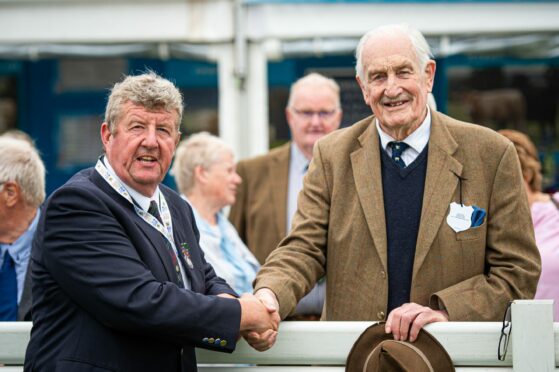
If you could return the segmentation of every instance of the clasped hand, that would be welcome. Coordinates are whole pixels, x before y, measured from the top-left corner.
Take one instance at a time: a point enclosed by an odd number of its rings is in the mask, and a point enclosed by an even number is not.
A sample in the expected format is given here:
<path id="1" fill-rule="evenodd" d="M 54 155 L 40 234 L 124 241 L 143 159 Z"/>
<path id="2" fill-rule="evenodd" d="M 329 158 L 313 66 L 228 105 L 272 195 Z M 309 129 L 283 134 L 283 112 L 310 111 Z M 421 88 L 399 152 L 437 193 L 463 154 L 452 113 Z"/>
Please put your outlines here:
<path id="1" fill-rule="evenodd" d="M 259 351 L 265 351 L 272 347 L 276 340 L 280 320 L 278 304 L 273 291 L 271 296 L 267 293 L 262 291 L 257 292 L 257 296 L 250 294 L 243 294 L 239 300 L 241 304 L 241 326 L 240 328 L 241 334 L 249 344 L 255 349 Z"/>

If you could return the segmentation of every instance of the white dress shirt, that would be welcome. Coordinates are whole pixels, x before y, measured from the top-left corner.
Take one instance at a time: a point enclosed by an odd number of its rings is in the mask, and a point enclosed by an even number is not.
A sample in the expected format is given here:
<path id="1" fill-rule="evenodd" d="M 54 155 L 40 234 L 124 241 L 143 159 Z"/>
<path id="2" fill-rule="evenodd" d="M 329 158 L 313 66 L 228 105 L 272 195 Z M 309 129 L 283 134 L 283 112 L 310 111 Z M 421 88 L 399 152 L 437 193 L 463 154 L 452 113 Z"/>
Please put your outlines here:
<path id="1" fill-rule="evenodd" d="M 406 166 L 412 163 L 419 155 L 427 145 L 430 137 L 431 117 L 429 105 L 427 108 L 427 114 L 424 120 L 419 127 L 403 140 L 409 147 L 403 152 L 401 157 Z M 392 150 L 390 146 L 388 146 L 389 143 L 396 140 L 382 130 L 378 118 L 375 122 L 380 139 L 381 147 L 387 152 L 389 156 L 392 156 Z"/>
<path id="2" fill-rule="evenodd" d="M 287 206 L 286 233 L 290 232 L 292 219 L 297 209 L 297 201 L 298 195 L 303 186 L 303 180 L 308 168 L 309 160 L 305 157 L 303 153 L 293 141 L 290 147 L 290 154 L 288 183 Z"/>

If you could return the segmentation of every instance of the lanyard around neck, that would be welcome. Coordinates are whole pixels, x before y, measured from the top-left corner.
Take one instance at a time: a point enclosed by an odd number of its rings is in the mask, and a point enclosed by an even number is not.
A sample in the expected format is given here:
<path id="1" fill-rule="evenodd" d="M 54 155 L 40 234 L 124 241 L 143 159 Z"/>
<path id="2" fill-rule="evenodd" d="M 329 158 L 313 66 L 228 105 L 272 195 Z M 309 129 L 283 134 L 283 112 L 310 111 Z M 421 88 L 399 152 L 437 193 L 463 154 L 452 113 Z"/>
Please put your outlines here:
<path id="1" fill-rule="evenodd" d="M 103 178 L 116 192 L 127 200 L 132 204 L 137 215 L 150 225 L 161 233 L 170 242 L 173 247 L 175 246 L 172 230 L 172 221 L 168 206 L 164 197 L 159 197 L 160 201 L 159 206 L 163 223 L 162 225 L 155 217 L 148 213 L 138 206 L 128 192 L 122 183 L 114 177 L 111 174 L 101 160 L 99 159 L 95 167 L 96 170 Z"/>

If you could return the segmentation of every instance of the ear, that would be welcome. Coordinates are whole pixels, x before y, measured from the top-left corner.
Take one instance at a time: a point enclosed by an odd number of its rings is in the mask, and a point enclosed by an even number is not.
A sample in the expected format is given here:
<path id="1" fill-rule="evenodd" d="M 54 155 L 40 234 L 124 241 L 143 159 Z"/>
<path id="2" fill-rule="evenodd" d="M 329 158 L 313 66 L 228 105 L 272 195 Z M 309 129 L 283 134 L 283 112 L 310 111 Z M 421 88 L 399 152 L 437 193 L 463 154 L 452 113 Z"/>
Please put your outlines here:
<path id="1" fill-rule="evenodd" d="M 288 125 L 291 130 L 291 124 L 294 120 L 293 114 L 292 110 L 288 107 L 286 107 L 285 110 L 285 114 Z"/>
<path id="2" fill-rule="evenodd" d="M 356 79 L 361 89 L 364 101 L 368 106 L 369 104 L 369 97 L 368 93 L 364 84 L 361 80 L 359 76 L 360 75 L 356 75 Z"/>
<path id="3" fill-rule="evenodd" d="M 4 202 L 7 207 L 14 207 L 19 202 L 22 197 L 21 193 L 21 189 L 18 184 L 12 181 L 8 181 L 4 183 L 2 191 L 2 198 Z"/>
<path id="4" fill-rule="evenodd" d="M 194 168 L 194 179 L 199 183 L 202 185 L 204 185 L 207 181 L 207 177 L 206 170 L 201 166 L 199 165 Z"/>
<path id="5" fill-rule="evenodd" d="M 101 128 L 100 135 L 101 133 L 101 138 L 104 148 L 106 149 L 107 146 L 109 141 L 112 134 L 109 128 L 109 124 L 107 122 L 103 122 Z"/>
<path id="6" fill-rule="evenodd" d="M 425 71 L 426 81 L 428 88 L 428 92 L 432 92 L 432 89 L 434 84 L 434 80 L 436 69 L 436 62 L 433 60 L 429 60 L 426 66 L 425 67 Z"/>

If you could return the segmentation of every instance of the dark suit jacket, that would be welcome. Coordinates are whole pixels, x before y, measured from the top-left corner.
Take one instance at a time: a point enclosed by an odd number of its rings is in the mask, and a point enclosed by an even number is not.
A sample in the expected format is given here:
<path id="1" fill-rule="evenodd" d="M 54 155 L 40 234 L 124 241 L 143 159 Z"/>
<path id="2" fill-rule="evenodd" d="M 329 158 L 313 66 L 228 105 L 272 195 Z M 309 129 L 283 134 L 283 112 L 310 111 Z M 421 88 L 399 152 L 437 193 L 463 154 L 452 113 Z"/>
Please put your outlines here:
<path id="1" fill-rule="evenodd" d="M 230 352 L 235 348 L 240 322 L 240 303 L 236 300 L 212 296 L 221 293 L 235 294 L 205 260 L 198 244 L 199 236 L 190 207 L 175 192 L 164 186 L 160 186 L 169 206 L 173 224 L 174 239 L 177 244 L 185 242 L 189 244 L 194 269 L 186 271 L 193 290 L 187 290 L 177 287 L 170 256 L 166 249 L 163 235 L 136 215 L 131 204 L 113 190 L 93 168 L 80 172 L 48 198 L 36 232 L 32 256 L 33 306 L 33 326 L 25 360 L 25 371 L 196 371 L 195 346 Z"/>
<path id="2" fill-rule="evenodd" d="M 287 217 L 287 202 L 290 150 L 290 142 L 270 151 L 268 154 L 241 161 L 237 164 L 237 172 L 243 180 L 238 189 L 235 203 L 232 207 L 228 217 L 237 230 L 241 238 L 257 258 L 262 265 L 268 256 L 277 246 L 280 241 L 286 236 L 288 229 L 286 225 Z"/>
<path id="3" fill-rule="evenodd" d="M 540 258 L 535 242 L 531 218 L 517 155 L 513 144 L 493 131 L 483 127 L 461 122 L 433 111 L 420 225 L 416 245 L 410 301 L 437 309 L 445 307 L 452 321 L 496 321 L 502 319 L 508 300 L 533 298 L 540 273 Z M 281 316 L 286 316 L 305 293 L 327 272 L 326 307 L 321 317 L 328 320 L 382 320 L 386 318 L 388 291 L 387 262 L 387 240 L 383 195 L 382 180 L 379 138 L 372 116 L 350 127 L 335 132 L 318 141 L 300 194 L 291 232 L 272 253 L 257 275 L 255 289 L 268 287 L 278 295 Z M 477 206 L 488 211 L 484 223 L 480 226 L 456 233 L 446 222 L 450 203 L 461 201 L 460 193 L 464 204 Z"/>

